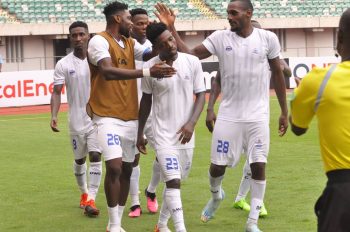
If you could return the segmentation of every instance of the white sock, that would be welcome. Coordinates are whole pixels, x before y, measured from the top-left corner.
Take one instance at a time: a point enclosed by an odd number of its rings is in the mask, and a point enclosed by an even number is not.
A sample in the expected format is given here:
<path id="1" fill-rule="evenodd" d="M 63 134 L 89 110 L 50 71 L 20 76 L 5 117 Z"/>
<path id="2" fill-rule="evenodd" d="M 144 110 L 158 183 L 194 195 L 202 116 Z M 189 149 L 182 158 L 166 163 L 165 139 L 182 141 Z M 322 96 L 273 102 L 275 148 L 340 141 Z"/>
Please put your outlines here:
<path id="1" fill-rule="evenodd" d="M 158 227 L 163 227 L 161 228 L 167 227 L 167 225 L 168 221 L 171 216 L 170 212 L 168 208 L 165 200 L 163 200 L 162 203 L 160 211 L 158 223 Z M 165 199 L 165 192 L 166 188 L 165 186 L 163 193 L 163 199 Z"/>
<path id="2" fill-rule="evenodd" d="M 116 207 L 107 207 L 108 211 L 109 219 L 108 226 L 107 226 L 110 232 L 118 231 L 119 232 L 120 230 L 120 221 L 118 219 L 118 206 L 114 206 Z"/>
<path id="3" fill-rule="evenodd" d="M 160 181 L 160 166 L 158 161 L 154 160 L 153 165 L 153 170 L 151 180 L 147 189 L 147 191 L 151 193 L 155 193 L 156 191 L 156 189 Z"/>
<path id="4" fill-rule="evenodd" d="M 101 161 L 99 162 L 90 162 L 89 173 L 89 184 L 88 188 L 89 194 L 88 200 L 92 199 L 95 200 L 100 185 L 102 173 L 102 163 Z"/>
<path id="5" fill-rule="evenodd" d="M 140 205 L 139 192 L 139 185 L 140 171 L 140 167 L 139 165 L 135 167 L 134 167 L 132 171 L 132 174 L 130 178 L 130 187 L 129 192 L 131 200 L 131 206 Z"/>
<path id="6" fill-rule="evenodd" d="M 121 222 L 125 206 L 122 206 L 118 205 L 118 222 L 121 227 Z"/>
<path id="7" fill-rule="evenodd" d="M 266 184 L 266 180 L 257 180 L 251 179 L 251 209 L 249 214 L 247 224 L 253 223 L 257 224 L 261 207 L 262 205 L 265 192 Z"/>
<path id="8" fill-rule="evenodd" d="M 180 189 L 166 188 L 165 193 L 165 199 L 164 199 L 169 210 L 174 224 L 175 230 L 176 232 L 180 232 L 186 231 L 185 225 L 184 222 L 183 211 L 181 199 Z"/>
<path id="9" fill-rule="evenodd" d="M 243 169 L 243 173 L 240 185 L 235 201 L 236 202 L 240 201 L 242 199 L 246 198 L 247 195 L 250 189 L 251 171 L 248 161 L 246 161 L 244 166 Z"/>
<path id="10" fill-rule="evenodd" d="M 82 194 L 83 193 L 88 193 L 87 183 L 86 172 L 87 168 L 86 161 L 84 164 L 80 165 L 78 165 L 74 160 L 73 164 L 73 168 L 77 183 L 79 188 Z"/>
<path id="11" fill-rule="evenodd" d="M 222 181 L 224 177 L 225 176 L 216 177 L 212 177 L 209 172 L 209 174 L 210 190 L 212 194 L 212 198 L 215 200 L 220 200 L 222 199 L 221 188 Z"/>

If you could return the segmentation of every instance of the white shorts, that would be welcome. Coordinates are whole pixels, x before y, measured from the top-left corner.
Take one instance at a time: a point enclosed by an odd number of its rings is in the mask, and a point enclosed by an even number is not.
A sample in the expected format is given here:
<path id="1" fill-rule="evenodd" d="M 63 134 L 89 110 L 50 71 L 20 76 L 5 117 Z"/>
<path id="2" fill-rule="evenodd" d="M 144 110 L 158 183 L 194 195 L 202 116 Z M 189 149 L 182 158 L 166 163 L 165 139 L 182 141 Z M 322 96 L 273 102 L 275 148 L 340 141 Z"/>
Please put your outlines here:
<path id="1" fill-rule="evenodd" d="M 98 143 L 97 138 L 97 128 L 98 127 L 94 126 L 88 132 L 81 134 L 72 134 L 70 135 L 72 148 L 73 149 L 74 157 L 75 160 L 81 159 L 85 158 L 88 152 L 97 152 L 101 153 L 101 150 Z"/>
<path id="2" fill-rule="evenodd" d="M 120 120 L 116 120 L 111 118 L 106 118 L 98 117 L 94 115 L 93 121 L 97 126 L 97 135 L 99 144 L 105 161 L 117 158 L 122 158 L 122 162 L 134 162 L 135 156 L 137 150 L 136 145 L 136 141 L 137 127 L 124 126 L 120 124 Z"/>
<path id="3" fill-rule="evenodd" d="M 161 149 L 156 151 L 156 156 L 161 168 L 161 177 L 165 183 L 174 179 L 186 179 L 188 176 L 192 165 L 193 149 Z"/>
<path id="4" fill-rule="evenodd" d="M 259 162 L 266 163 L 269 150 L 270 137 L 269 133 L 269 124 L 267 121 L 253 122 L 232 122 L 220 120 L 217 120 L 214 127 L 211 150 L 211 163 L 218 165 L 226 165 L 232 167 L 236 166 L 239 161 L 242 151 L 246 153 L 249 164 Z"/>

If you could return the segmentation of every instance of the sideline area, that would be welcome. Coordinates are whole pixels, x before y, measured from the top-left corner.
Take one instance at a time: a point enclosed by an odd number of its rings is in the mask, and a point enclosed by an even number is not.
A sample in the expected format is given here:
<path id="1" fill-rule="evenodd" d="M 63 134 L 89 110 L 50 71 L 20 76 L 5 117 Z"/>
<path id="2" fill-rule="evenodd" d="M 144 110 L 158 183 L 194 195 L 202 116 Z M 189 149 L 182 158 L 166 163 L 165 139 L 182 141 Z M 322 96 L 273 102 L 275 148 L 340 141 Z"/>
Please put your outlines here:
<path id="1" fill-rule="evenodd" d="M 35 105 L 37 106 L 32 106 L 14 107 L 8 107 L 0 108 L 0 115 L 11 115 L 28 114 L 47 113 L 51 112 L 50 111 L 50 105 Z M 60 111 L 60 112 L 64 112 L 68 111 L 68 104 L 64 103 L 65 104 L 61 104 Z"/>

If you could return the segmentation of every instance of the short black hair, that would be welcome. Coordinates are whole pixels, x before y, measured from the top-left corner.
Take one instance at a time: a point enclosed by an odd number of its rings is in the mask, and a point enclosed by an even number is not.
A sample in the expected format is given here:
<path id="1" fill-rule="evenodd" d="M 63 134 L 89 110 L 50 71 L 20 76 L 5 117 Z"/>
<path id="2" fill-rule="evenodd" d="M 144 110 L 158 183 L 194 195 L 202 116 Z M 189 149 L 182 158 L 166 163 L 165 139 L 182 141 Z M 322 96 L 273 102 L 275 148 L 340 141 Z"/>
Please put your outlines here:
<path id="1" fill-rule="evenodd" d="M 163 32 L 167 30 L 167 26 L 163 23 L 159 22 L 161 23 L 152 23 L 147 26 L 146 31 L 146 36 L 148 40 L 153 44 L 151 45 L 155 45 L 157 39 Z"/>
<path id="2" fill-rule="evenodd" d="M 341 31 L 346 38 L 349 38 L 350 36 L 350 8 L 349 8 L 343 12 L 340 19 L 339 24 L 339 31 Z"/>
<path id="3" fill-rule="evenodd" d="M 234 2 L 238 1 L 242 3 L 243 3 L 243 5 L 245 9 L 245 10 L 249 10 L 248 9 L 252 11 L 254 10 L 254 8 L 251 1 L 249 0 L 232 0 L 229 2 Z"/>
<path id="4" fill-rule="evenodd" d="M 127 4 L 116 1 L 115 1 L 108 4 L 104 7 L 103 14 L 105 15 L 107 23 L 108 22 L 109 22 L 111 17 L 117 13 L 117 12 L 121 11 L 128 10 L 128 6 Z"/>
<path id="5" fill-rule="evenodd" d="M 71 32 L 71 30 L 78 27 L 82 27 L 86 29 L 88 32 L 88 26 L 85 22 L 81 21 L 76 21 L 72 23 L 69 27 L 69 32 Z"/>
<path id="6" fill-rule="evenodd" d="M 149 16 L 148 15 L 148 14 L 146 10 L 142 8 L 136 8 L 134 9 L 133 9 L 129 11 L 132 17 L 135 17 L 133 16 L 141 14 Z"/>

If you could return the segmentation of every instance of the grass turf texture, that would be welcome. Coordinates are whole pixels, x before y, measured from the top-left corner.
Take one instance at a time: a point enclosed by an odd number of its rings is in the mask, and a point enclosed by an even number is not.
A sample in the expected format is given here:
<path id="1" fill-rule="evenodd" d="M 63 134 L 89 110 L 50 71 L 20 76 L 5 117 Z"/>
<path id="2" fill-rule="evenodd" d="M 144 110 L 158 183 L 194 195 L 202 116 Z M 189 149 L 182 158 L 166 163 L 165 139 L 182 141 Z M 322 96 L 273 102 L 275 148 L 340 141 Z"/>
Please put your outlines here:
<path id="1" fill-rule="evenodd" d="M 108 220 L 105 197 L 102 180 L 97 200 L 97 205 L 101 210 L 100 216 L 94 219 L 84 216 L 82 210 L 78 207 L 80 194 L 72 170 L 73 155 L 70 147 L 66 117 L 66 113 L 60 113 L 59 118 L 60 133 L 52 133 L 49 124 L 50 114 L 6 116 L 0 116 L 0 145 L 1 151 L 0 174 L 0 231 L 34 231 L 38 232 L 45 231 L 69 232 L 84 231 L 104 231 Z M 314 120 L 307 134 L 299 138 L 293 135 L 289 129 L 285 137 L 278 137 L 277 128 L 279 109 L 276 97 L 271 97 L 271 143 L 267 169 L 267 188 L 265 196 L 265 204 L 269 213 L 268 217 L 259 221 L 260 228 L 264 231 L 272 232 L 277 231 L 291 232 L 300 231 L 306 232 L 316 231 L 316 219 L 313 212 L 314 203 L 321 193 L 326 181 L 319 152 L 316 124 Z M 190 176 L 182 185 L 182 199 L 187 230 L 191 232 L 236 231 L 243 231 L 248 213 L 240 210 L 233 209 L 232 204 L 240 182 L 244 160 L 243 156 L 239 165 L 233 169 L 227 169 L 223 185 L 227 196 L 218 210 L 214 219 L 207 223 L 202 223 L 199 218 L 202 210 L 210 196 L 207 174 L 210 161 L 210 151 L 211 135 L 206 129 L 204 120 L 206 115 L 204 110 L 197 125 L 196 136 L 196 146 L 192 170 Z M 133 219 L 127 217 L 129 202 L 127 204 L 122 222 L 123 228 L 129 232 L 140 232 L 153 231 L 154 226 L 157 222 L 159 214 L 153 215 L 147 213 L 143 191 L 149 180 L 154 154 L 151 150 L 148 155 L 141 157 L 141 176 L 140 181 L 141 201 L 143 212 L 141 218 Z M 157 190 L 158 199 L 160 204 L 163 187 L 162 183 Z M 171 222 L 169 227 L 173 230 Z"/>

